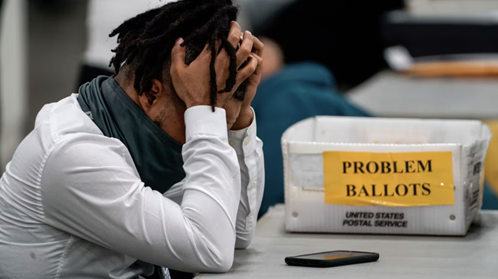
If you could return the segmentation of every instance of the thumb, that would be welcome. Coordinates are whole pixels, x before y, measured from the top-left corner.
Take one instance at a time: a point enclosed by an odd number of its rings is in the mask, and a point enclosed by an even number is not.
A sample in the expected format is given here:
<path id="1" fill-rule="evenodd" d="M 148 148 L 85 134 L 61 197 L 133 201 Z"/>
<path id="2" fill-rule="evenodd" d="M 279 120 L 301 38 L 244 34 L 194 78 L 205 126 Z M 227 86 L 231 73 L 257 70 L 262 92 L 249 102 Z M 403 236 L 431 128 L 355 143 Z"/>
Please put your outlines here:
<path id="1" fill-rule="evenodd" d="M 180 71 L 185 69 L 187 66 L 185 63 L 186 52 L 186 48 L 181 46 L 181 44 L 185 41 L 181 38 L 178 38 L 176 41 L 171 53 L 171 64 L 172 70 Z"/>

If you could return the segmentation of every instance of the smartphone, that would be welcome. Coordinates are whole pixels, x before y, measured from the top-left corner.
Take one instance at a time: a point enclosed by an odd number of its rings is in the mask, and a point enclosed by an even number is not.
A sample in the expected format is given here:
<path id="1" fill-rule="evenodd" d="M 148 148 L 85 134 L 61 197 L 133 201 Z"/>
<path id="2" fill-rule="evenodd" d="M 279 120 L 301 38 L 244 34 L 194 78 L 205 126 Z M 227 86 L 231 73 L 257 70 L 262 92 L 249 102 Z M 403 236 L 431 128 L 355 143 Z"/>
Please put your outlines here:
<path id="1" fill-rule="evenodd" d="M 329 251 L 331 252 L 326 252 L 311 254 L 302 255 L 291 257 L 286 257 L 285 260 L 286 264 L 293 266 L 318 267 L 332 267 L 355 264 L 362 263 L 373 262 L 378 261 L 380 255 L 377 253 L 366 252 L 348 251 Z"/>

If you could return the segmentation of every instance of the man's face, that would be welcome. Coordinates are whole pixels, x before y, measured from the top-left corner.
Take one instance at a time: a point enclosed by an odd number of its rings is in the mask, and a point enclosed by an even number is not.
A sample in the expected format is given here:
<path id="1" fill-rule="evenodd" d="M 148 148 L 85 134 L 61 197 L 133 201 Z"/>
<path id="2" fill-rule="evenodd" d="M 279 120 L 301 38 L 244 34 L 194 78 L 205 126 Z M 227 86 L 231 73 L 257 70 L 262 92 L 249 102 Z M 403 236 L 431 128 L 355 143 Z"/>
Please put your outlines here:
<path id="1" fill-rule="evenodd" d="M 176 94 L 172 88 L 172 86 L 155 79 L 152 81 L 152 88 L 149 92 L 145 92 L 139 96 L 139 101 L 142 108 L 146 115 L 164 131 L 171 137 L 180 143 L 184 144 L 186 140 L 185 137 L 185 131 L 184 114 L 186 110 L 185 104 L 181 100 Z"/>
<path id="2" fill-rule="evenodd" d="M 182 100 L 177 96 L 171 84 L 166 83 L 155 80 L 151 92 L 145 92 L 140 98 L 142 106 L 148 117 L 170 136 L 177 141 L 183 144 L 186 142 L 185 135 L 186 130 L 184 120 L 184 114 L 186 110 L 186 107 Z M 242 101 L 241 101 L 233 97 L 224 107 L 226 114 L 227 130 L 230 130 L 233 125 L 236 121 L 240 113 Z M 242 91 L 242 88 L 237 89 Z M 239 95 L 243 93 L 240 91 Z"/>

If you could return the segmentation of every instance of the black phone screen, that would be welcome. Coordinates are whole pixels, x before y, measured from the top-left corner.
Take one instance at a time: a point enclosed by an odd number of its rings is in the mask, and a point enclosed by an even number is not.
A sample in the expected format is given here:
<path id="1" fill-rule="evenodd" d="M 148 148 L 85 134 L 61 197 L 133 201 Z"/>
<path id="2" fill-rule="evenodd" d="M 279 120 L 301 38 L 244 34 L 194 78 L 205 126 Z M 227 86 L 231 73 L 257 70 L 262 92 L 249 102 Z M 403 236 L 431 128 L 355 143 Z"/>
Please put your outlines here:
<path id="1" fill-rule="evenodd" d="M 378 253 L 362 252 L 356 251 L 341 250 L 337 251 L 332 251 L 310 254 L 302 255 L 291 257 L 286 257 L 285 262 L 289 265 L 294 266 L 317 267 L 331 267 L 354 264 L 364 263 L 377 261 L 380 257 Z"/>
<path id="2" fill-rule="evenodd" d="M 323 260 L 331 260 L 361 256 L 368 255 L 371 253 L 367 253 L 348 251 L 336 251 L 332 252 L 327 252 L 298 256 L 294 258 L 302 259 Z"/>

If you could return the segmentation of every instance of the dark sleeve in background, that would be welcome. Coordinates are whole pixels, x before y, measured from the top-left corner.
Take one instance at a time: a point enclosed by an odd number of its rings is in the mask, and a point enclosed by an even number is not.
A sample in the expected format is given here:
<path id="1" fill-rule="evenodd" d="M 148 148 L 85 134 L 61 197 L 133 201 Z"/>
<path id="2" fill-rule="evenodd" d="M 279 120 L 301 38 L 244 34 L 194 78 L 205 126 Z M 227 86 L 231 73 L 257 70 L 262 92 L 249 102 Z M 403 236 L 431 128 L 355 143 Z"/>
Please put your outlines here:
<path id="1" fill-rule="evenodd" d="M 47 10 L 58 10 L 66 8 L 71 6 L 77 2 L 79 0 L 28 0 L 30 4 L 34 5 L 39 8 Z"/>
<path id="2" fill-rule="evenodd" d="M 305 61 L 312 61 L 320 63 L 328 67 L 334 75 L 340 89 L 345 89 L 355 86 L 369 78 L 380 70 L 386 67 L 383 57 L 384 46 L 381 35 L 381 23 L 382 15 L 388 11 L 404 8 L 404 0 L 384 0 L 380 1 L 364 0 L 337 0 L 331 1 L 309 0 L 299 0 L 282 9 L 266 23 L 262 24 L 255 31 L 256 35 L 269 37 L 281 45 L 285 55 L 286 63 L 291 63 Z"/>
<path id="3" fill-rule="evenodd" d="M 498 23 L 494 18 L 488 17 L 471 17 L 467 18 L 463 16 L 459 19 L 448 17 L 417 17 L 405 12 L 389 13 L 383 21 L 382 34 L 383 40 L 387 46 L 393 46 L 402 45 L 409 51 L 410 55 L 416 58 L 428 56 L 447 55 L 474 54 L 483 54 L 498 53 Z"/>
<path id="4" fill-rule="evenodd" d="M 108 76 L 113 76 L 114 72 L 109 68 L 105 68 L 97 67 L 85 64 L 83 64 L 80 69 L 80 72 L 76 90 L 75 92 L 78 92 L 79 87 L 84 84 L 91 81 L 99 76 L 103 75 Z"/>

